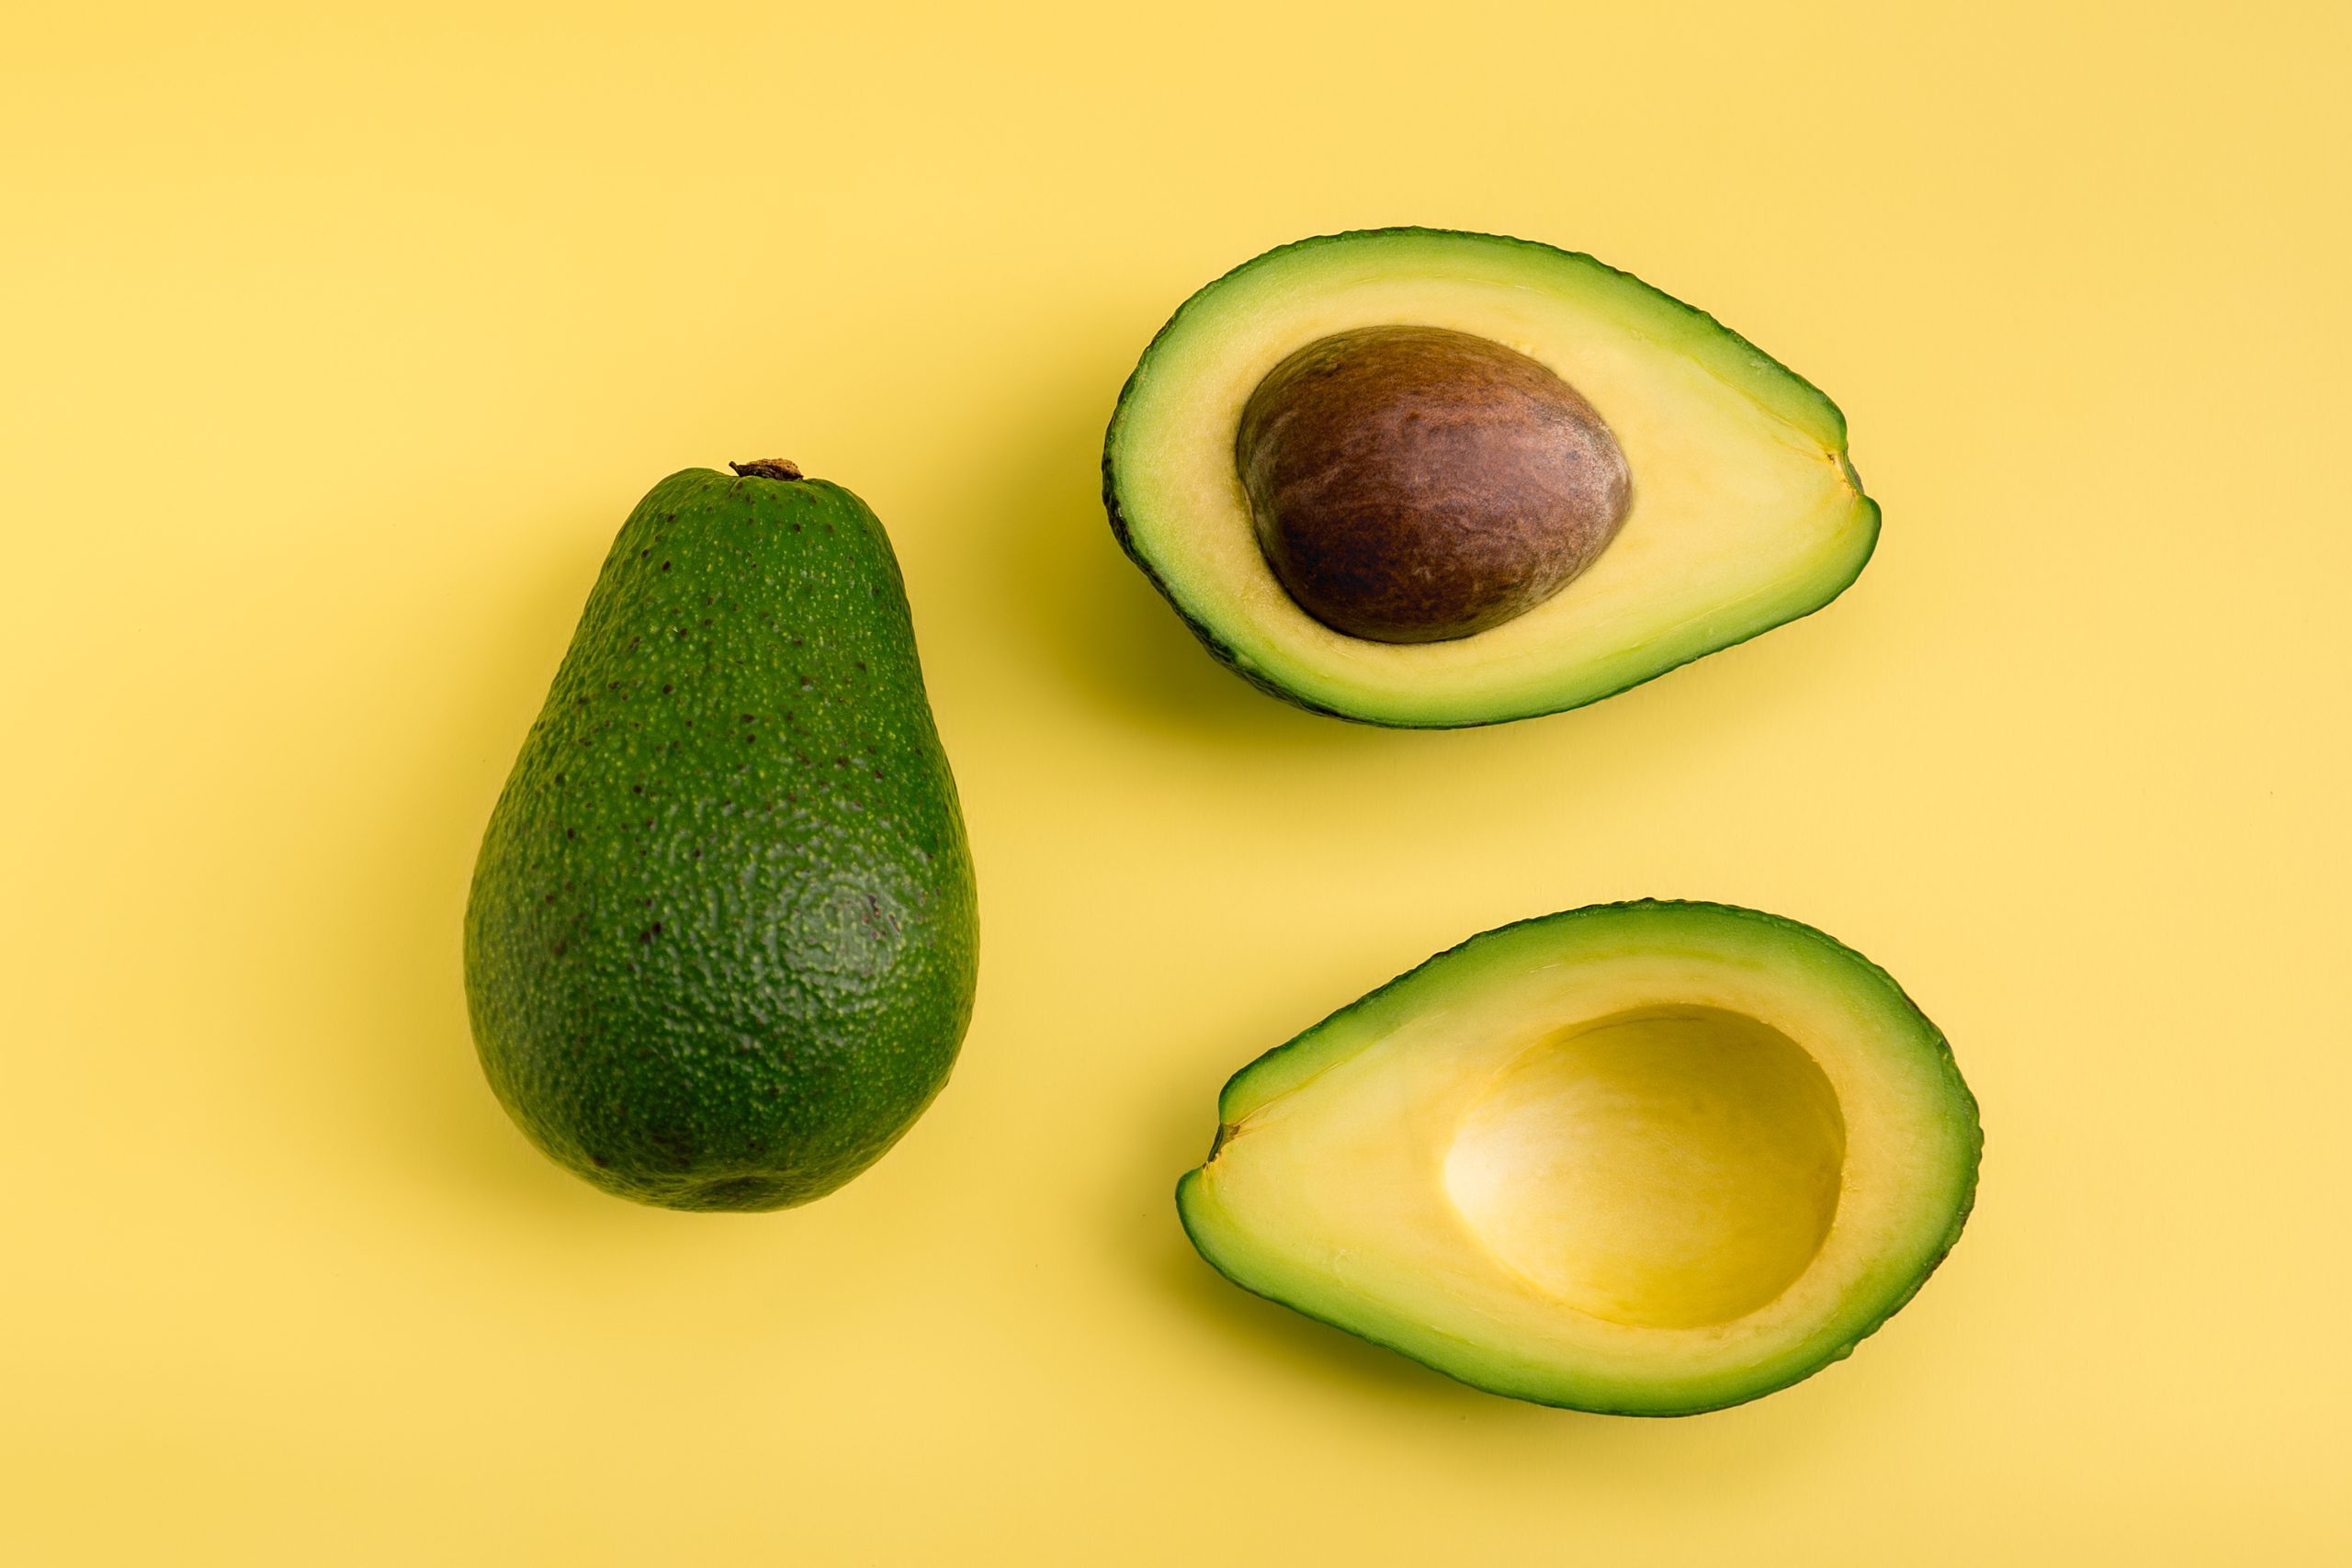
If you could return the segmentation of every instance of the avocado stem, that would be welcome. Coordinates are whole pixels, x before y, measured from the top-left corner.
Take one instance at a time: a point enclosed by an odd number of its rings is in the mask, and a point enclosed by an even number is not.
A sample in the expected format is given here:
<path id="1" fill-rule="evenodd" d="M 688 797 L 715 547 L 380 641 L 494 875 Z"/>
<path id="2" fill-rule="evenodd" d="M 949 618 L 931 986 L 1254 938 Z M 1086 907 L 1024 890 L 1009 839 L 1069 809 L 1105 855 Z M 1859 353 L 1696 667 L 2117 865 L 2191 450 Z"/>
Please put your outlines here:
<path id="1" fill-rule="evenodd" d="M 755 477 L 781 480 L 800 480 L 804 476 L 798 467 L 789 459 L 767 458 L 743 463 L 730 463 L 729 466 L 739 477 Z"/>

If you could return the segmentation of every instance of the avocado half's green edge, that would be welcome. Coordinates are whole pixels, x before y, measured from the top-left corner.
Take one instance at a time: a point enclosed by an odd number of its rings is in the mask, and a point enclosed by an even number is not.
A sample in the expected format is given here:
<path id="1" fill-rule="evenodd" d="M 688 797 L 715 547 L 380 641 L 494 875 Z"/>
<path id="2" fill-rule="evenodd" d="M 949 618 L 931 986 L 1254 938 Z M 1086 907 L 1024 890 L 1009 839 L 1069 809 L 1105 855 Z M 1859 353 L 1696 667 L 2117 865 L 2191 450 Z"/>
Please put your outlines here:
<path id="1" fill-rule="evenodd" d="M 1703 1415 L 1746 1404 L 1785 1389 L 1845 1359 L 1912 1301 L 1956 1246 L 1973 1210 L 1980 1179 L 1983 1135 L 1978 1102 L 1961 1077 L 1945 1036 L 1928 1021 L 1893 976 L 1864 955 L 1815 928 L 1759 910 L 1706 901 L 1642 899 L 1534 917 L 1479 932 L 1359 998 L 1283 1043 L 1266 1051 L 1230 1077 L 1219 1093 L 1220 1129 L 1209 1153 L 1212 1158 L 1223 1143 L 1234 1100 L 1254 1075 L 1296 1054 L 1311 1054 L 1329 1029 L 1378 1005 L 1430 968 L 1507 933 L 1597 914 L 1686 910 L 1734 917 L 1783 930 L 1809 942 L 1824 944 L 1878 982 L 1918 1017 L 1970 1120 L 1974 1143 L 1964 1188 L 1947 1230 L 1906 1286 L 1839 1345 L 1798 1371 L 1722 1399 L 1675 1408 L 1636 1407 L 1546 1397 L 1537 1392 L 1484 1383 L 1442 1365 L 1406 1343 L 1353 1326 L 1300 1302 L 1258 1287 L 1227 1264 L 1193 1220 L 1189 1194 L 1202 1174 L 1198 1168 L 1185 1172 L 1175 1184 L 1176 1207 L 1188 1240 L 1216 1273 L 1249 1293 L 1393 1352 L 1468 1387 L 1532 1404 L 1599 1415 L 1667 1418 Z"/>
<path id="2" fill-rule="evenodd" d="M 1372 727 L 1440 729 L 1478 728 L 1572 710 L 1623 693 L 1690 663 L 1808 616 L 1831 603 L 1857 580 L 1875 551 L 1880 508 L 1866 493 L 1860 496 L 1871 513 L 1871 543 L 1842 579 L 1834 581 L 1811 608 L 1698 652 L 1609 690 L 1554 708 L 1453 722 L 1377 720 L 1317 703 L 1261 675 L 1244 663 L 1213 628 L 1190 613 L 1134 542 L 1119 502 L 1114 467 L 1118 435 L 1132 395 L 1148 376 L 1157 348 L 1176 331 L 1187 313 L 1225 282 L 1275 257 L 1305 250 L 1374 236 L 1441 236 L 1464 231 L 1406 225 L 1318 235 L 1279 246 L 1238 265 L 1189 298 L 1154 336 L 1123 387 L 1107 429 L 1101 465 L 1102 499 L 1112 529 L 1121 547 L 1216 661 L 1261 691 L 1307 711 Z M 1494 235 L 1487 238 L 1600 266 L 1654 295 L 1661 302 L 1700 321 L 1814 394 L 1835 421 L 1840 436 L 1839 461 L 1859 493 L 1862 483 L 1843 446 L 1845 422 L 1842 411 L 1819 389 L 1708 313 L 1589 254 L 1516 237 Z"/>

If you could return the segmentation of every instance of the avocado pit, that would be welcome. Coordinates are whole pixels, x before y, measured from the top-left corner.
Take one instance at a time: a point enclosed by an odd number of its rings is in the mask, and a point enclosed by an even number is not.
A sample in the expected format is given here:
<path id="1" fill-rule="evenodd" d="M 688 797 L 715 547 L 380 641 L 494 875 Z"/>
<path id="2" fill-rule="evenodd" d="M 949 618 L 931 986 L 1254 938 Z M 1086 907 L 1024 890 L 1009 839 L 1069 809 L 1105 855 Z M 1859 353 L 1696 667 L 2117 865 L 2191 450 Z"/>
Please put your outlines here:
<path id="1" fill-rule="evenodd" d="M 1547 366 L 1494 341 L 1442 327 L 1397 325 L 1357 329 L 1317 339 L 1282 360 L 1253 390 L 1241 414 L 1235 452 L 1261 549 L 1289 595 L 1314 618 L 1345 635 L 1394 644 L 1468 637 L 1525 614 L 1553 597 L 1592 563 L 1616 535 L 1631 502 L 1631 475 L 1614 434 L 1593 406 Z"/>

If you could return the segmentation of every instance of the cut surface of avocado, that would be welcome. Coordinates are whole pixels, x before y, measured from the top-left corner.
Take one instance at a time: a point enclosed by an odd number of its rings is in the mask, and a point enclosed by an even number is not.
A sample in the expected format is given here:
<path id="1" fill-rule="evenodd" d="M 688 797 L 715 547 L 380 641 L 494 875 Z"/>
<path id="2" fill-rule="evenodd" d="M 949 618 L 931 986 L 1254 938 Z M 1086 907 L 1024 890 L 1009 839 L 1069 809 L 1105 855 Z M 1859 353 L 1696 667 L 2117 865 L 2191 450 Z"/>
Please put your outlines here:
<path id="1" fill-rule="evenodd" d="M 1244 1288 L 1399 1351 L 1478 1388 L 1544 1404 L 1627 1415 L 1684 1415 L 1732 1405 L 1785 1386 L 1841 1358 L 1909 1299 L 1955 1242 L 1973 1201 L 1982 1141 L 1975 1104 L 1942 1037 L 1883 970 L 1811 927 L 1726 905 L 1644 902 L 1579 909 L 1492 931 L 1428 962 L 1245 1067 L 1224 1089 L 1216 1146 L 1177 1189 L 1185 1230 L 1209 1263 Z"/>
<path id="2" fill-rule="evenodd" d="M 1586 255 L 1495 235 L 1394 228 L 1310 239 L 1261 255 L 1193 295 L 1153 340 L 1123 392 L 1105 442 L 1104 500 L 1122 544 L 1214 654 L 1257 684 L 1310 709 L 1389 726 L 1439 728 L 1499 722 L 1586 705 L 1823 606 L 1855 579 L 1874 547 L 1879 516 L 1847 459 L 1843 416 L 1822 393 L 1709 316 Z M 1236 446 L 1245 411 L 1262 382 L 1301 349 L 1340 334 L 1403 325 L 1471 334 L 1538 362 L 1590 404 L 1613 435 L 1631 475 L 1631 502 L 1611 542 L 1563 588 L 1515 618 L 1445 641 L 1382 641 L 1334 629 L 1291 597 L 1261 547 Z"/>

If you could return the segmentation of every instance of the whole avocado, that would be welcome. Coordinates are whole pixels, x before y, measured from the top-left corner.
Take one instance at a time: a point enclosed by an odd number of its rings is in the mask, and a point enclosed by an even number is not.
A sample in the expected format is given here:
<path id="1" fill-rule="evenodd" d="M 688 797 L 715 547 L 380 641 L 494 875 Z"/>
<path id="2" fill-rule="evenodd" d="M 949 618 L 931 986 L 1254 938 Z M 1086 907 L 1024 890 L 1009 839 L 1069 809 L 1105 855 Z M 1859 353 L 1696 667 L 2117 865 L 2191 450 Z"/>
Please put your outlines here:
<path id="1" fill-rule="evenodd" d="M 881 525 L 855 494 L 774 460 L 672 475 L 648 493 L 620 530 L 485 833 L 473 878 L 465 930 L 467 997 L 481 1062 L 499 1101 L 539 1149 L 599 1188 L 641 1202 L 686 1210 L 768 1210 L 802 1203 L 838 1188 L 886 1152 L 947 1079 L 971 1012 L 977 964 L 976 886 L 954 784 L 928 705 L 899 567 Z"/>

